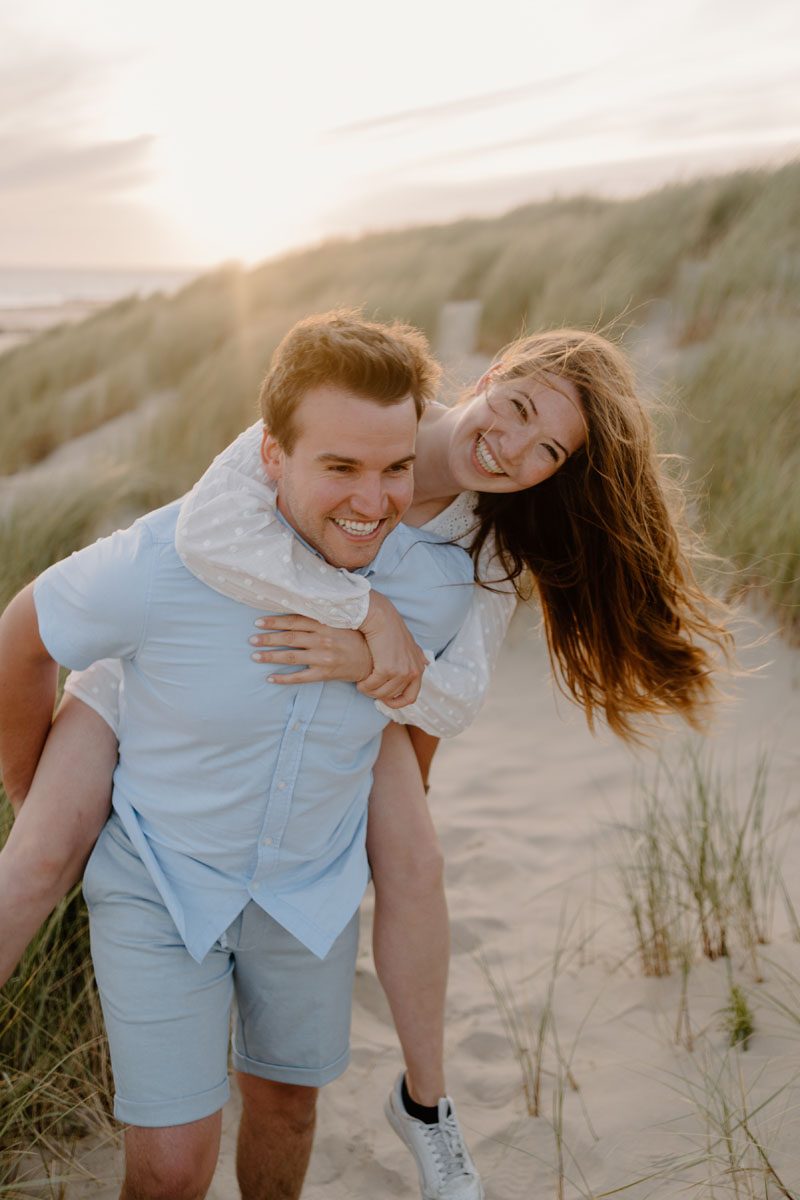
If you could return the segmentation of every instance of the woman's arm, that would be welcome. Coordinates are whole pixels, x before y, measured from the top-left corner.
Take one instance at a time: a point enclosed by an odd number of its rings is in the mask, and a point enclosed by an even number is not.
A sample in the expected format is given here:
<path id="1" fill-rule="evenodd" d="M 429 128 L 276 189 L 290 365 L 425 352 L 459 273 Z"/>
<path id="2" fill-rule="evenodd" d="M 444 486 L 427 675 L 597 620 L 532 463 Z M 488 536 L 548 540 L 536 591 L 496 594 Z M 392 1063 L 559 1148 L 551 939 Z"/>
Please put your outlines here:
<path id="1" fill-rule="evenodd" d="M 283 611 L 308 617 L 332 627 L 359 629 L 369 612 L 370 586 L 366 578 L 331 566 L 307 548 L 277 516 L 275 489 L 263 471 L 260 455 L 262 425 L 258 422 L 240 436 L 217 457 L 182 503 L 176 530 L 175 547 L 186 568 L 211 588 L 238 601 L 266 611 Z"/>
<path id="2" fill-rule="evenodd" d="M 483 704 L 499 650 L 516 606 L 517 595 L 512 591 L 496 591 L 476 586 L 467 616 L 457 634 L 439 657 L 426 668 L 417 701 L 396 711 L 379 702 L 378 709 L 398 723 L 416 726 L 436 739 L 456 736 L 472 722 Z"/>

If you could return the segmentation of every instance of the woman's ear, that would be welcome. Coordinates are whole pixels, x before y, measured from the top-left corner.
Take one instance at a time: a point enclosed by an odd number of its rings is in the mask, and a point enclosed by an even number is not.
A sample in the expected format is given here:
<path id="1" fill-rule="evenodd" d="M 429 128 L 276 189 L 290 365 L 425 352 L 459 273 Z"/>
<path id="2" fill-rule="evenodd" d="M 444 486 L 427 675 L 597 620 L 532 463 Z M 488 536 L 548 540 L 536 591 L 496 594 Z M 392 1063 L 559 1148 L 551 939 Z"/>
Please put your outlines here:
<path id="1" fill-rule="evenodd" d="M 265 472 L 269 478 L 276 481 L 280 479 L 283 473 L 284 455 L 284 450 L 265 427 L 261 444 L 261 458 Z"/>
<path id="2" fill-rule="evenodd" d="M 494 363 L 481 377 L 476 386 L 475 392 L 478 394 L 485 390 L 493 377 L 502 371 L 503 367 L 503 363 Z"/>

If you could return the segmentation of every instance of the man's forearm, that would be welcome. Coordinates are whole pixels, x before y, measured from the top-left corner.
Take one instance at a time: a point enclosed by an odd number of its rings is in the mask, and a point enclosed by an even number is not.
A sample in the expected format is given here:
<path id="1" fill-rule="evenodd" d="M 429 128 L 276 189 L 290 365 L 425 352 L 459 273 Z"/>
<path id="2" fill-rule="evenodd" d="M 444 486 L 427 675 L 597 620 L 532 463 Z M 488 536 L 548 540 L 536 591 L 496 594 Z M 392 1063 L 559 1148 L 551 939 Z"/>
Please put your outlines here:
<path id="1" fill-rule="evenodd" d="M 57 665 L 47 652 L 39 636 L 31 585 L 14 599 L 0 618 L 0 769 L 7 795 L 15 810 L 19 809 L 29 788 L 51 724 L 56 692 L 58 669 Z"/>

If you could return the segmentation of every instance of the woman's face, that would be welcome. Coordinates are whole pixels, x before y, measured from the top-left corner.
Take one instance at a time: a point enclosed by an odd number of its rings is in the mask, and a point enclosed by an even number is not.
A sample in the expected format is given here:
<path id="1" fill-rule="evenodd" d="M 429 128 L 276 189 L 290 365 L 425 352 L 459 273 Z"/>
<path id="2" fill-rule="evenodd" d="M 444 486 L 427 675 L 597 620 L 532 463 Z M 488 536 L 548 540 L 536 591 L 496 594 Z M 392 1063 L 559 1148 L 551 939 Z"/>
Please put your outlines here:
<path id="1" fill-rule="evenodd" d="M 555 473 L 569 457 L 583 445 L 585 438 L 584 416 L 576 385 L 545 371 L 536 376 L 505 379 L 490 371 L 480 382 L 475 396 L 457 409 L 460 418 L 453 428 L 449 453 L 450 467 L 461 488 L 486 492 L 512 492 L 534 486 Z"/>

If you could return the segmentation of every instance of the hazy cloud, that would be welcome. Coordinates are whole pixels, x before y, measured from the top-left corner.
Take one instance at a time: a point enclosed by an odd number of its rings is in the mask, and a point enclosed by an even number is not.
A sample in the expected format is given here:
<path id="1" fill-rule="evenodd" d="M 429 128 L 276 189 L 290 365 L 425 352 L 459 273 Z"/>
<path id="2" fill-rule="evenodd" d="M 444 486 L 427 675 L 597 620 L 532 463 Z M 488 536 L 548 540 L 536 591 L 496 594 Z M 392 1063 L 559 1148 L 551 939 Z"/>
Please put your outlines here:
<path id="1" fill-rule="evenodd" d="M 590 72 L 573 72 L 553 79 L 538 81 L 532 84 L 494 91 L 422 107 L 403 110 L 399 112 L 348 124 L 328 131 L 324 138 L 334 140 L 370 133 L 386 134 L 411 132 L 418 125 L 432 121 L 457 118 L 511 104 L 517 104 L 542 96 L 550 97 L 559 90 L 570 86 L 588 76 Z"/>
<path id="2" fill-rule="evenodd" d="M 95 195 L 127 189 L 146 181 L 150 177 L 149 158 L 154 139 L 148 134 L 126 140 L 85 146 L 67 146 L 54 144 L 41 146 L 33 153 L 26 147 L 9 139 L 0 139 L 0 188 L 6 191 L 47 190 L 71 188 L 90 191 Z"/>

